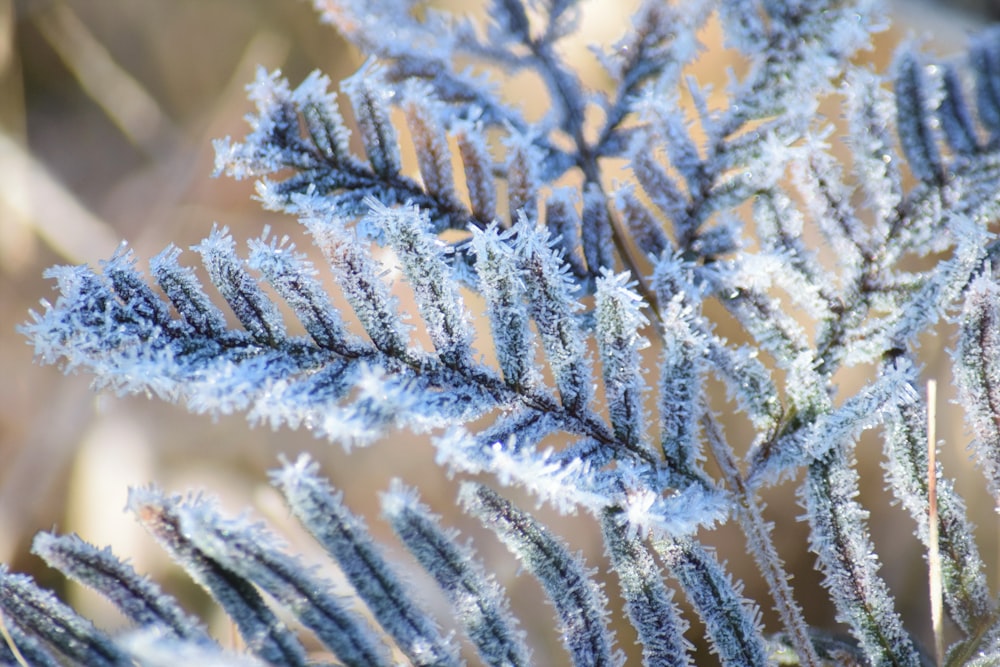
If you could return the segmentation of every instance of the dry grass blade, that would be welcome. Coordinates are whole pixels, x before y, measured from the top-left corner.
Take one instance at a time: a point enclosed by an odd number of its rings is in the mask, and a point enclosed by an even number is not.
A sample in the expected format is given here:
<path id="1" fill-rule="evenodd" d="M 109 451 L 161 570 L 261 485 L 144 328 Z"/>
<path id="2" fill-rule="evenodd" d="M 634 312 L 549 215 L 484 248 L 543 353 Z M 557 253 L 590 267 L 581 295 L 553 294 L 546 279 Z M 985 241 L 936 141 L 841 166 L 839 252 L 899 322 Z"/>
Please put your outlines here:
<path id="1" fill-rule="evenodd" d="M 935 380 L 927 380 L 927 401 L 928 467 L 927 474 L 929 505 L 929 550 L 928 559 L 930 596 L 936 665 L 940 666 L 944 664 L 943 611 L 943 588 L 939 548 L 936 481 L 936 397 L 937 389 Z"/>
<path id="2" fill-rule="evenodd" d="M 3 613 L 0 611 L 0 636 L 2 636 L 18 664 L 24 667 L 29 667 L 29 665 L 15 643 L 7 627 L 5 618 Z"/>

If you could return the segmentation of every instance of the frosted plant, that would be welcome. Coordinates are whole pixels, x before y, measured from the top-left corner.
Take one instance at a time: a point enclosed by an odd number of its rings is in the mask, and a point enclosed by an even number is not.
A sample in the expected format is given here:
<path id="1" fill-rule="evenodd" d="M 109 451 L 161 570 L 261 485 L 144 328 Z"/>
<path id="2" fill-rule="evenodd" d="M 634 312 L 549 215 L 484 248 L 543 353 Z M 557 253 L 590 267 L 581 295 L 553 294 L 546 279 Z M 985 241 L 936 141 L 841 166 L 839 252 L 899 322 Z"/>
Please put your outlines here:
<path id="1" fill-rule="evenodd" d="M 634 659 L 648 665 L 693 665 L 688 615 L 674 598 L 682 591 L 722 665 L 924 665 L 934 662 L 908 631 L 882 576 L 862 504 L 853 452 L 862 432 L 876 428 L 884 444 L 885 482 L 911 519 L 941 582 L 951 628 L 940 658 L 950 665 L 1000 663 L 998 611 L 960 496 L 939 464 L 928 476 L 928 423 L 916 338 L 943 320 L 956 324 L 953 370 L 987 488 L 1000 502 L 1000 292 L 994 222 L 1000 212 L 1000 31 L 974 38 L 967 57 L 940 60 L 903 45 L 887 74 L 858 63 L 885 19 L 874 1 L 643 1 L 620 41 L 594 50 L 615 87 L 609 92 L 588 91 L 559 52 L 585 8 L 568 1 L 495 0 L 486 26 L 402 0 L 315 0 L 318 13 L 371 58 L 335 92 L 319 72 L 296 85 L 262 68 L 248 90 L 255 107 L 246 137 L 217 141 L 217 173 L 254 181 L 262 205 L 295 219 L 323 262 L 316 266 L 289 236 L 266 232 L 243 249 L 220 227 L 188 253 L 171 246 L 149 262 L 149 278 L 125 246 L 100 267 L 51 268 L 60 296 L 22 327 L 41 361 L 92 374 L 98 388 L 152 395 L 210 415 L 244 412 L 251 423 L 301 429 L 344 446 L 365 446 L 398 429 L 431 434 L 440 466 L 464 479 L 458 503 L 511 549 L 552 602 L 555 626 L 573 665 L 622 665 L 628 658 L 607 623 L 612 602 L 587 563 L 534 515 L 504 496 L 518 486 L 559 510 L 592 515 L 641 646 Z M 337 664 L 530 665 L 533 656 L 504 591 L 474 549 L 400 481 L 382 496 L 384 516 L 419 565 L 439 584 L 469 645 L 444 632 L 314 462 L 303 456 L 276 469 L 272 481 L 357 594 L 344 600 L 324 575 L 286 551 L 275 528 L 222 514 L 209 499 L 134 488 L 127 507 L 181 567 L 215 598 L 244 639 L 245 651 L 223 646 L 171 598 L 117 556 L 74 537 L 40 533 L 33 549 L 56 569 L 105 594 L 135 626 L 129 633 L 108 634 L 20 574 L 0 569 L 1 663 L 292 665 L 313 663 L 289 617 L 313 634 Z M 796 479 L 818 567 L 844 633 L 809 626 L 774 543 L 775 526 L 765 519 L 761 490 Z M 702 54 L 696 34 L 714 20 L 744 61 L 719 103 L 686 69 Z M 702 538 L 727 521 L 740 527 L 772 597 L 752 601 Z M 533 123 L 502 96 L 506 76 L 530 70 L 544 82 L 551 110 Z M 731 409 L 753 425 L 752 442 L 732 443 L 707 394 L 712 378 L 727 386 Z M 837 396 L 836 371 L 865 366 L 876 371 L 854 395 Z M 708 307 L 721 305 L 742 330 L 742 345 L 722 338 Z M 412 297 L 414 313 L 390 289 L 388 271 L 397 268 Z M 406 126 L 418 173 L 404 172 L 398 123 Z M 198 264 L 240 325 L 232 327 L 194 267 Z M 298 318 L 307 335 L 292 335 L 273 294 Z M 607 172 L 610 159 L 628 164 L 629 182 L 615 184 Z M 353 152 L 344 112 L 351 110 L 364 155 Z M 839 126 L 816 111 L 821 100 L 839 107 Z M 774 606 L 778 623 L 764 628 L 759 610 Z M 851 153 L 844 163 L 831 150 L 843 136 Z"/>

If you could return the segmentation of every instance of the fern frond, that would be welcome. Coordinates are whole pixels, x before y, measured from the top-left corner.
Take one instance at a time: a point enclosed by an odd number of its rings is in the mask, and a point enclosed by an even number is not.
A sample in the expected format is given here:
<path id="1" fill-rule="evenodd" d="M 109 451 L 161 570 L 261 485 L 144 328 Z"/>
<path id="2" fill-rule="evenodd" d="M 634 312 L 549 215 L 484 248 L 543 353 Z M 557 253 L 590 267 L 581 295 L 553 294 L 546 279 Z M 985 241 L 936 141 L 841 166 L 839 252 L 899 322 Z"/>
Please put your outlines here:
<path id="1" fill-rule="evenodd" d="M 509 611 L 509 602 L 498 584 L 476 557 L 470 544 L 458 544 L 456 531 L 443 529 L 439 525 L 439 518 L 431 513 L 429 508 L 420 503 L 415 490 L 404 486 L 395 479 L 389 491 L 382 495 L 382 513 L 390 522 L 395 532 L 418 561 L 435 579 L 447 596 L 486 664 L 520 666 L 531 664 L 529 651 L 524 642 L 524 632 L 516 630 L 516 621 Z"/>
<path id="2" fill-rule="evenodd" d="M 184 643 L 214 645 L 205 630 L 197 620 L 186 613 L 175 600 L 164 594 L 155 583 L 138 575 L 131 567 L 114 556 L 109 549 L 98 549 L 74 535 L 57 536 L 51 533 L 38 533 L 33 542 L 32 551 L 43 558 L 52 567 L 95 590 L 114 603 L 137 628 L 154 628 L 161 634 L 174 637 Z"/>
<path id="3" fill-rule="evenodd" d="M 529 515 L 518 509 L 485 486 L 467 483 L 462 486 L 460 500 L 465 508 L 479 519 L 498 536 L 540 582 L 555 607 L 562 640 L 575 664 L 599 666 L 624 664 L 624 656 L 612 650 L 613 639 L 606 626 L 605 598 L 580 560 L 569 553 L 565 546 Z"/>
<path id="4" fill-rule="evenodd" d="M 453 646 L 441 636 L 429 616 L 414 603 L 403 584 L 394 573 L 371 539 L 363 522 L 344 507 L 340 498 L 317 474 L 317 466 L 304 456 L 295 463 L 287 465 L 273 476 L 273 480 L 287 498 L 293 513 L 337 561 L 347 578 L 380 624 L 414 663 L 421 665 L 458 665 L 457 656 Z M 354 634 L 333 624 L 325 623 L 327 628 L 348 638 Z M 378 651 L 370 655 L 381 655 L 382 651 Z"/>
<path id="5" fill-rule="evenodd" d="M 609 79 L 596 91 L 569 54 L 589 6 L 572 0 L 490 0 L 484 25 L 412 0 L 314 0 L 313 4 L 368 60 L 336 93 L 319 71 L 293 86 L 278 72 L 261 68 L 247 91 L 254 106 L 244 138 L 216 141 L 216 173 L 253 181 L 262 206 L 298 220 L 299 233 L 265 230 L 243 248 L 218 224 L 194 249 L 208 282 L 172 244 L 150 262 L 148 279 L 125 244 L 100 266 L 50 268 L 58 295 L 22 326 L 41 362 L 94 375 L 96 387 L 162 398 L 211 416 L 244 413 L 252 425 L 301 428 L 346 447 L 373 443 L 396 429 L 428 435 L 439 466 L 462 482 L 459 505 L 500 537 L 545 590 L 570 659 L 576 665 L 624 665 L 609 625 L 610 602 L 585 564 L 549 526 L 489 488 L 514 486 L 565 514 L 583 511 L 598 527 L 647 665 L 681 666 L 703 660 L 683 637 L 693 615 L 701 619 L 709 647 L 726 666 L 855 664 L 922 666 L 926 660 L 877 564 L 853 443 L 881 424 L 888 489 L 913 518 L 919 541 L 937 550 L 954 636 L 948 660 L 984 663 L 1000 655 L 998 611 L 963 503 L 939 464 L 937 544 L 932 544 L 918 346 L 960 310 L 953 362 L 960 397 L 975 438 L 973 454 L 993 495 L 1000 498 L 1000 241 L 1000 54 L 994 29 L 973 41 L 968 61 L 939 59 L 907 43 L 887 73 L 877 73 L 858 55 L 885 24 L 875 0 L 642 1 L 621 39 L 593 50 Z M 0 566 L 0 623 L 14 646 L 0 646 L 0 662 L 108 664 L 312 664 L 295 621 L 344 664 L 388 665 L 397 653 L 413 664 L 456 665 L 473 646 L 488 665 L 531 665 L 531 653 L 489 564 L 398 480 L 383 497 L 383 513 L 415 560 L 436 581 L 471 645 L 449 637 L 311 459 L 302 457 L 271 475 L 295 515 L 343 572 L 365 614 L 261 524 L 224 517 L 209 500 L 135 488 L 128 507 L 176 562 L 218 602 L 247 643 L 241 655 L 224 650 L 178 603 L 113 555 L 73 537 L 38 536 L 35 552 L 117 604 L 134 628 L 121 633 L 99 630 L 31 581 Z M 796 479 L 826 595 L 808 595 L 831 607 L 855 639 L 808 625 L 761 497 Z M 778 610 L 778 629 L 760 619 L 761 594 L 749 599 L 709 546 L 714 527 L 733 518 Z M 721 92 L 702 77 L 701 39 L 720 28 L 735 64 Z M 539 84 L 540 119 L 494 82 L 520 75 Z M 681 612 L 664 578 L 673 578 L 691 604 Z"/>
<path id="6" fill-rule="evenodd" d="M 57 598 L 52 592 L 40 589 L 28 575 L 13 574 L 3 565 L 0 569 L 0 608 L 3 612 L 5 622 L 13 625 L 19 632 L 42 640 L 67 659 L 79 664 L 93 665 L 97 667 L 125 667 L 132 664 L 130 658 L 110 637 Z M 58 664 L 44 648 L 33 642 L 26 642 L 25 646 L 28 656 L 39 659 L 39 664 Z"/>
<path id="7" fill-rule="evenodd" d="M 250 650 L 264 660 L 271 663 L 306 666 L 307 662 L 305 649 L 295 636 L 268 606 L 252 582 L 216 561 L 197 546 L 181 525 L 184 502 L 179 496 L 169 497 L 152 488 L 133 488 L 129 493 L 128 508 L 143 526 L 190 576 L 209 592 L 233 620 Z"/>
<path id="8" fill-rule="evenodd" d="M 809 466 L 807 479 L 802 491 L 812 531 L 810 542 L 817 554 L 840 619 L 847 623 L 869 661 L 874 664 L 919 666 L 920 658 L 895 609 L 887 586 L 877 573 L 879 566 L 866 526 L 867 514 L 855 499 L 858 492 L 856 471 L 849 465 L 844 440 L 839 440 Z"/>

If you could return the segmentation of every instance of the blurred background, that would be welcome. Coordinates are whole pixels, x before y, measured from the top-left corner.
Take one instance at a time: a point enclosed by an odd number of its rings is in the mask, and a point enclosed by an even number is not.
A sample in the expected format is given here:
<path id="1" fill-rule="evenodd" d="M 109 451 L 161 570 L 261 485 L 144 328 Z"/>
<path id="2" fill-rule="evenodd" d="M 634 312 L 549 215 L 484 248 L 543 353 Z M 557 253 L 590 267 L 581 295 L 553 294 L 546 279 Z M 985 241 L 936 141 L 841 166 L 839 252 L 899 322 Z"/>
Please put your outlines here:
<path id="1" fill-rule="evenodd" d="M 257 66 L 282 69 L 293 85 L 317 67 L 336 82 L 354 72 L 364 59 L 319 22 L 309 3 L 271 0 L 0 0 L 0 562 L 31 574 L 106 627 L 122 626 L 122 619 L 100 599 L 70 584 L 29 553 L 32 536 L 39 530 L 75 532 L 97 545 L 109 545 L 213 622 L 215 630 L 230 643 L 232 633 L 202 593 L 177 570 L 123 511 L 128 486 L 154 483 L 171 492 L 207 489 L 232 513 L 250 505 L 314 563 L 323 560 L 266 483 L 266 470 L 302 451 L 310 452 L 355 510 L 366 515 L 375 536 L 387 543 L 405 568 L 408 561 L 378 516 L 377 495 L 394 475 L 422 489 L 424 501 L 472 537 L 508 588 L 541 665 L 565 664 L 535 582 L 517 574 L 517 563 L 470 519 L 453 515 L 456 484 L 435 467 L 429 443 L 403 434 L 350 455 L 305 433 L 249 428 L 242 415 L 213 420 L 158 401 L 93 393 L 88 376 L 63 376 L 56 368 L 34 365 L 32 349 L 15 329 L 42 300 L 56 298 L 42 271 L 55 264 L 99 263 L 125 238 L 143 263 L 171 242 L 184 249 L 205 237 L 215 222 L 229 226 L 238 238 L 256 236 L 267 223 L 279 233 L 296 234 L 294 220 L 262 211 L 252 199 L 252 183 L 210 178 L 214 157 L 210 139 L 245 134 L 245 89 Z M 879 466 L 878 432 L 867 434 L 859 450 L 864 479 L 863 500 L 872 511 L 872 531 L 909 629 L 924 641 L 929 635 L 924 565 L 907 516 L 889 504 Z M 940 434 L 946 466 L 970 504 L 981 548 L 995 570 L 998 550 L 994 509 L 964 451 L 968 439 L 960 413 L 947 405 L 952 382 L 942 348 L 951 343 L 947 326 L 923 342 L 927 375 L 942 384 Z M 900 40 L 914 34 L 941 54 L 963 49 L 966 36 L 999 15 L 996 3 L 955 3 L 952 7 L 901 1 L 891 6 L 895 28 L 879 36 L 873 59 L 883 68 Z M 768 492 L 769 518 L 779 523 L 780 552 L 796 575 L 800 601 L 822 600 L 791 483 Z M 607 85 L 584 47 L 590 42 L 609 43 L 620 37 L 635 2 L 585 2 L 582 36 L 572 46 L 592 85 Z M 772 621 L 770 606 L 737 531 L 725 528 L 707 536 Z M 543 509 L 550 524 L 604 572 L 599 536 L 589 518 L 557 519 Z M 714 24 L 701 37 L 710 50 L 698 67 L 702 76 L 724 84 L 728 53 L 713 46 L 720 36 Z M 809 623 L 834 628 L 831 610 L 807 609 Z M 412 582 L 440 606 L 428 580 L 413 572 Z M 619 644 L 632 651 L 633 634 L 619 623 Z M 863 368 L 858 377 L 843 377 L 844 386 L 858 386 L 868 379 Z M 538 96 L 511 86 L 510 99 L 529 100 Z M 181 261 L 198 265 L 190 252 Z"/>

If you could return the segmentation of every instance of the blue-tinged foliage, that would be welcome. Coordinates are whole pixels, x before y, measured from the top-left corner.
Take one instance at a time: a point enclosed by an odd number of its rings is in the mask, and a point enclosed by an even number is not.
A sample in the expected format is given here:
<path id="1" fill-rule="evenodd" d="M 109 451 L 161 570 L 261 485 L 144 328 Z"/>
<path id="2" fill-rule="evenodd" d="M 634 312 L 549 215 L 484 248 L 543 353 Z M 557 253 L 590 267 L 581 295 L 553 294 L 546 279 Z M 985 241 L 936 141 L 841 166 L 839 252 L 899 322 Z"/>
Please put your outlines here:
<path id="1" fill-rule="evenodd" d="M 880 566 L 873 548 L 866 524 L 867 513 L 856 500 L 858 489 L 858 475 L 850 465 L 848 449 L 854 443 L 842 439 L 835 442 L 809 466 L 802 492 L 810 523 L 812 548 L 816 552 L 840 620 L 849 625 L 863 652 L 874 665 L 919 665 L 919 655 L 896 610 L 887 586 L 877 572 Z"/>
<path id="2" fill-rule="evenodd" d="M 493 531 L 517 557 L 525 569 L 538 579 L 555 608 L 557 623 L 565 647 L 575 664 L 602 667 L 621 664 L 624 656 L 614 651 L 612 635 L 606 626 L 606 602 L 603 594 L 580 559 L 572 555 L 560 541 L 528 514 L 486 487 L 472 483 L 465 483 L 458 497 L 465 509 Z"/>
<path id="3" fill-rule="evenodd" d="M 517 258 L 509 242 L 513 232 L 500 232 L 493 223 L 485 231 L 473 230 L 472 246 L 476 256 L 476 267 L 481 283 L 481 292 L 487 304 L 487 316 L 489 320 L 497 361 L 505 382 L 516 390 L 529 390 L 539 382 L 534 362 L 534 341 L 529 328 L 529 318 L 523 303 L 526 296 L 526 283 L 517 270 Z"/>
<path id="4" fill-rule="evenodd" d="M 307 665 L 305 649 L 294 634 L 273 612 L 252 582 L 216 561 L 197 546 L 181 524 L 185 501 L 179 497 L 168 497 L 152 488 L 133 488 L 130 494 L 128 507 L 138 520 L 191 577 L 208 591 L 233 620 L 251 652 L 268 662 L 285 665 Z M 200 502 L 194 498 L 191 503 Z"/>
<path id="5" fill-rule="evenodd" d="M 767 665 L 767 653 L 760 630 L 759 611 L 756 606 L 741 598 L 738 589 L 715 558 L 713 553 L 698 543 L 686 538 L 665 537 L 652 541 L 668 571 L 676 579 L 704 624 L 714 652 L 725 667 L 741 665 L 748 667 Z"/>
<path id="6" fill-rule="evenodd" d="M 602 530 L 612 565 L 618 574 L 626 611 L 637 632 L 643 648 L 644 663 L 653 667 L 679 667 L 691 664 L 688 645 L 682 636 L 687 626 L 672 599 L 672 593 L 665 584 L 662 572 L 656 563 L 648 547 L 635 537 L 628 535 L 627 528 L 617 521 L 620 517 L 609 511 L 602 516 Z"/>
<path id="7" fill-rule="evenodd" d="M 574 666 L 620 665 L 628 659 L 607 622 L 618 601 L 558 533 L 490 487 L 514 487 L 564 513 L 585 512 L 598 528 L 644 665 L 702 665 L 697 627 L 722 665 L 924 665 L 927 658 L 879 571 L 853 451 L 863 430 L 883 439 L 886 481 L 939 574 L 950 619 L 948 665 L 1000 662 L 1000 616 L 963 502 L 940 462 L 930 472 L 918 345 L 945 320 L 958 325 L 952 365 L 979 467 L 994 498 L 1000 498 L 1000 242 L 1000 50 L 995 29 L 971 40 L 968 60 L 944 60 L 908 45 L 887 74 L 869 69 L 862 55 L 885 20 L 876 1 L 643 0 L 622 38 L 593 50 L 610 79 L 606 90 L 589 90 L 563 48 L 590 5 L 564 0 L 492 0 L 485 25 L 408 0 L 314 0 L 319 13 L 370 59 L 333 94 L 330 79 L 316 71 L 297 86 L 263 67 L 247 90 L 254 105 L 246 137 L 216 141 L 216 173 L 253 181 L 262 206 L 299 222 L 301 233 L 265 230 L 242 250 L 225 227 L 214 227 L 190 255 L 171 245 L 149 262 L 149 279 L 125 244 L 99 267 L 50 268 L 59 295 L 21 327 L 41 362 L 91 374 L 98 388 L 157 397 L 209 415 L 244 413 L 252 424 L 305 429 L 342 446 L 374 443 L 396 429 L 429 434 L 440 466 L 463 481 L 459 504 L 504 541 L 554 605 L 556 628 Z M 185 572 L 212 595 L 244 638 L 245 652 L 216 641 L 175 601 L 117 557 L 75 538 L 40 534 L 34 548 L 55 568 L 97 590 L 119 607 L 133 627 L 117 632 L 100 630 L 26 577 L 0 566 L 0 664 L 306 665 L 314 639 L 340 664 L 536 664 L 501 584 L 469 544 L 398 481 L 383 497 L 383 514 L 414 558 L 440 588 L 463 638 L 443 634 L 418 593 L 306 457 L 272 474 L 295 516 L 327 551 L 313 568 L 263 526 L 222 516 L 209 501 L 134 488 L 128 507 Z M 787 480 L 798 484 L 811 548 L 825 577 L 822 599 L 843 626 L 815 628 L 775 546 L 785 526 L 771 523 L 760 492 Z M 716 525 L 738 526 L 771 597 L 751 600 L 708 543 Z M 721 95 L 695 77 L 708 27 L 718 25 L 739 62 Z M 541 84 L 547 112 L 532 121 L 502 88 L 522 72 Z M 853 392 L 838 387 L 838 370 L 869 373 Z M 352 590 L 344 597 L 321 568 L 336 566 Z M 681 588 L 701 626 L 673 601 L 672 585 Z M 779 612 L 764 624 L 760 608 Z"/>
<path id="8" fill-rule="evenodd" d="M 453 606 L 460 621 L 486 665 L 508 665 L 515 667 L 530 664 L 530 652 L 524 643 L 523 632 L 516 630 L 516 620 L 510 613 L 508 601 L 501 587 L 487 572 L 469 544 L 459 544 L 457 531 L 443 529 L 439 524 L 439 518 L 420 502 L 414 490 L 405 487 L 395 479 L 390 490 L 382 495 L 382 512 L 404 544 L 417 560 L 434 578 Z"/>
<path id="9" fill-rule="evenodd" d="M 471 364 L 473 333 L 459 293 L 458 286 L 451 278 L 441 242 L 428 232 L 429 220 L 415 207 L 389 208 L 372 199 L 369 203 L 371 210 L 367 220 L 384 235 L 387 245 L 394 250 L 400 261 L 403 273 L 413 290 L 418 309 L 432 343 L 442 362 L 449 367 L 466 368 Z"/>
<path id="10" fill-rule="evenodd" d="M 633 449 L 641 447 L 649 448 L 649 443 L 645 443 L 646 423 L 643 395 L 646 389 L 639 352 L 650 344 L 639 332 L 648 321 L 641 311 L 642 299 L 628 287 L 628 274 L 613 275 L 606 271 L 597 282 L 595 297 L 596 338 L 601 361 L 606 399 L 615 436 Z"/>
<path id="11" fill-rule="evenodd" d="M 288 465 L 274 476 L 274 481 L 286 497 L 293 513 L 335 559 L 358 594 L 375 618 L 415 665 L 459 665 L 449 641 L 442 637 L 429 615 L 413 602 L 411 596 L 368 535 L 364 522 L 344 507 L 339 497 L 322 478 L 317 477 L 315 467 L 303 456 L 295 465 Z M 221 540 L 218 547 L 226 548 L 226 540 Z"/>
<path id="12" fill-rule="evenodd" d="M 939 548 L 944 595 L 952 620 L 967 633 L 974 635 L 980 633 L 992 615 L 995 604 L 990 593 L 982 560 L 966 515 L 964 501 L 957 493 L 951 480 L 945 477 L 939 462 L 937 467 L 936 503 L 938 519 Z M 926 413 L 926 398 L 921 396 L 919 400 L 895 406 L 886 417 L 886 476 L 895 496 L 915 520 L 917 537 L 927 546 L 930 541 L 930 496 L 928 475 L 927 425 L 923 417 Z M 907 369 L 913 385 L 917 377 L 917 369 L 911 364 Z"/>
<path id="13" fill-rule="evenodd" d="M 32 551 L 45 559 L 50 566 L 60 570 L 68 576 L 100 592 L 117 606 L 130 622 L 141 628 L 155 628 L 160 634 L 194 644 L 213 644 L 205 629 L 182 609 L 153 582 L 140 576 L 127 564 L 120 561 L 106 548 L 101 551 L 74 535 L 57 536 L 50 533 L 39 533 L 34 539 Z"/>
<path id="14" fill-rule="evenodd" d="M 976 77 L 976 105 L 980 120 L 989 132 L 992 144 L 1000 134 L 1000 49 L 997 45 L 997 32 L 995 28 L 984 32 L 973 40 L 970 51 L 970 62 Z"/>
<path id="15" fill-rule="evenodd" d="M 265 238 L 250 241 L 250 252 L 247 263 L 248 267 L 259 272 L 293 310 L 317 346 L 331 350 L 345 356 L 355 356 L 363 352 L 363 346 L 348 333 L 337 310 L 332 306 L 316 276 L 317 272 L 303 254 L 296 252 L 295 246 L 284 236 L 280 241 L 273 238 L 268 242 Z"/>
<path id="16" fill-rule="evenodd" d="M 956 374 L 961 399 L 966 409 L 967 420 L 975 436 L 972 450 L 994 498 L 1000 498 L 1000 411 L 1000 318 L 1000 287 L 991 272 L 986 271 L 974 279 L 967 289 L 960 318 L 961 328 L 955 352 Z"/>
<path id="17" fill-rule="evenodd" d="M 80 616 L 51 592 L 38 588 L 28 576 L 10 572 L 5 566 L 0 571 L 0 609 L 3 613 L 4 622 L 17 629 L 17 633 L 32 636 L 51 647 L 54 651 L 76 664 L 104 667 L 125 667 L 131 663 L 127 654 L 117 645 L 111 637 L 97 628 L 88 620 Z M 35 641 L 26 645 L 28 655 L 39 655 L 41 663 L 57 664 L 56 660 Z"/>

